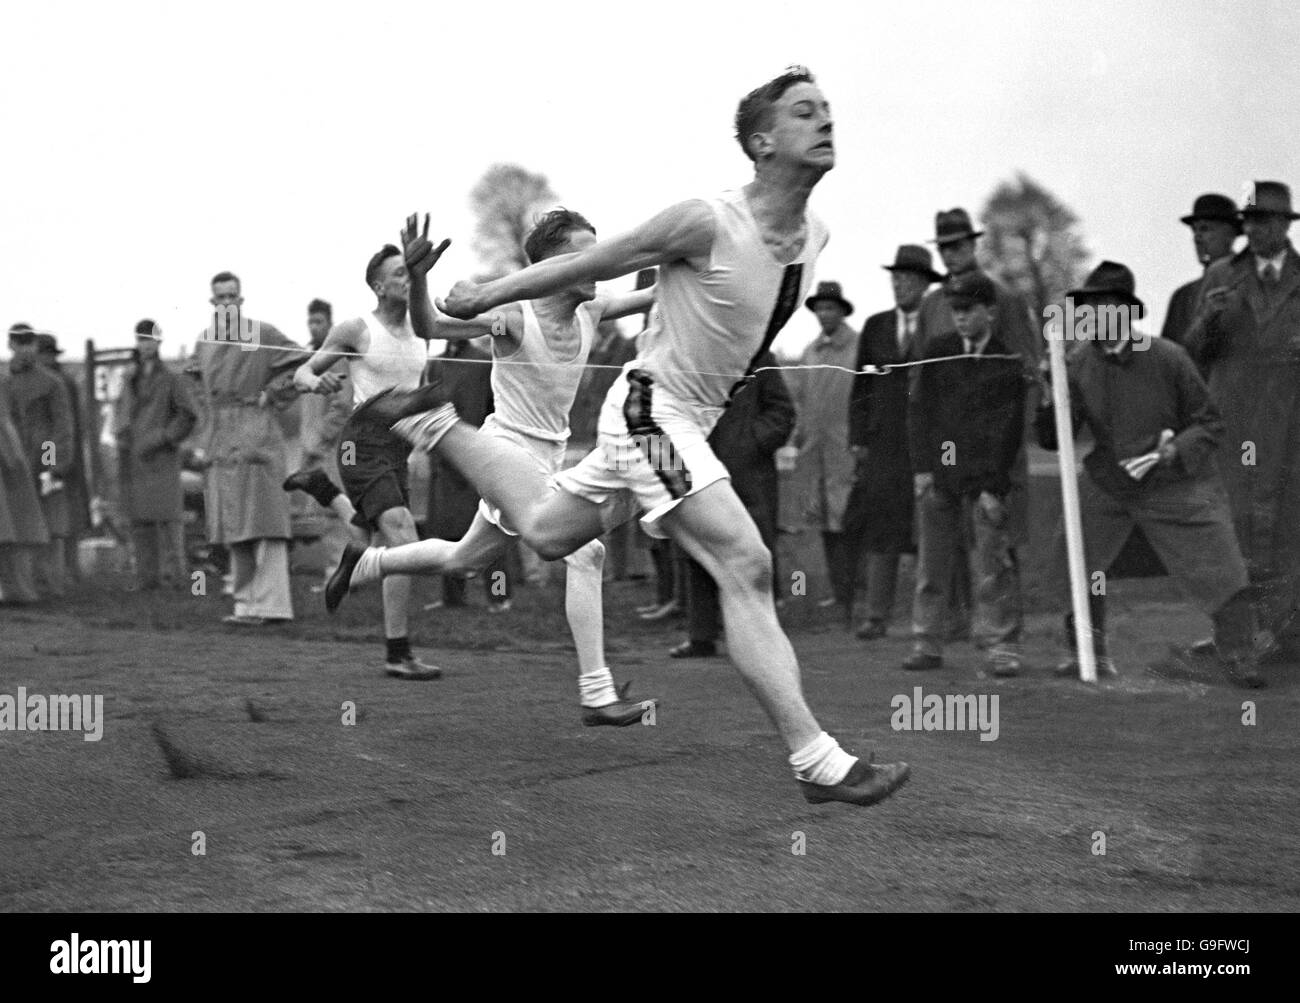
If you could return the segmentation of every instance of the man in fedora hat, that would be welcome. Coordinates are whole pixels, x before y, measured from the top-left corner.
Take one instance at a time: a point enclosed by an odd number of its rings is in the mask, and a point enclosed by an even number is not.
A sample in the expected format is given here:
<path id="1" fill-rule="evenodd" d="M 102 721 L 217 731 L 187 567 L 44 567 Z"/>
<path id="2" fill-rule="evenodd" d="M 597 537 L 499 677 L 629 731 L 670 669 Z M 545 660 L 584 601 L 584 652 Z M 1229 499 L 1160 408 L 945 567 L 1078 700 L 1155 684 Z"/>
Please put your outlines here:
<path id="1" fill-rule="evenodd" d="M 916 551 L 913 539 L 913 486 L 907 434 L 908 370 L 900 369 L 881 375 L 868 375 L 863 369 L 895 365 L 912 358 L 922 298 L 929 287 L 943 278 L 933 269 L 930 251 L 918 245 L 901 245 L 892 264 L 881 266 L 890 273 L 895 308 L 868 316 L 861 333 L 853 392 L 849 408 L 849 442 L 856 460 L 855 480 L 845 519 L 850 554 L 848 565 L 857 568 L 859 552 L 866 550 L 867 614 L 856 635 L 867 641 L 884 636 L 891 618 L 901 554 Z"/>
<path id="2" fill-rule="evenodd" d="M 996 294 L 994 310 L 999 336 L 1011 352 L 1022 356 L 1026 377 L 1034 381 L 1026 401 L 1025 428 L 1029 430 L 1035 403 L 1037 363 L 1043 352 L 1038 320 L 1034 318 L 1024 297 L 984 271 L 977 261 L 977 241 L 984 233 L 974 228 L 969 213 L 962 207 L 936 212 L 934 243 L 948 273 L 945 283 L 958 276 L 974 273 L 986 275 L 993 283 Z M 918 327 L 918 351 L 924 353 L 936 338 L 956 333 L 950 302 L 941 288 L 929 291 L 922 302 Z M 1011 492 L 1008 498 L 1009 513 L 1008 529 L 1014 546 L 1028 538 L 1028 455 L 1022 450 L 1015 467 Z M 969 637 L 970 583 L 966 576 L 969 563 L 961 538 L 956 542 L 959 550 L 953 566 L 956 577 L 951 595 L 955 620 L 951 625 L 954 637 Z"/>
<path id="3" fill-rule="evenodd" d="M 69 527 L 65 548 L 66 574 L 71 582 L 80 579 L 78 540 L 91 526 L 89 489 L 86 474 L 86 439 L 81 390 L 77 380 L 60 365 L 59 357 L 63 352 L 52 333 L 39 333 L 36 340 L 37 358 L 41 364 L 60 379 L 67 390 L 72 411 L 74 456 L 64 481 L 68 496 Z"/>
<path id="4" fill-rule="evenodd" d="M 848 407 L 854 380 L 853 373 L 858 353 L 858 334 L 846 321 L 855 308 L 842 294 L 840 282 L 822 281 L 804 305 L 816 315 L 821 329 L 799 360 L 800 366 L 827 367 L 793 372 L 792 391 L 797 406 L 797 426 L 791 443 L 799 448 L 800 475 L 806 491 L 804 508 L 806 514 L 821 531 L 832 594 L 822 605 L 839 604 L 847 622 L 851 619 L 855 568 L 849 566 L 850 554 L 844 523 L 847 504 L 854 480 L 854 461 L 848 443 Z"/>
<path id="5" fill-rule="evenodd" d="M 1224 423 L 1196 367 L 1182 347 L 1164 338 L 1145 338 L 1135 346 L 1130 323 L 1146 311 L 1130 270 L 1122 264 L 1104 260 L 1089 276 L 1084 286 L 1067 293 L 1075 308 L 1092 307 L 1090 333 L 1066 332 L 1093 341 L 1071 350 L 1067 359 L 1073 429 L 1088 425 L 1096 444 L 1083 462 L 1087 475 L 1080 483 L 1080 505 L 1087 575 L 1106 574 L 1136 526 L 1141 527 L 1163 564 L 1213 620 L 1222 669 L 1232 682 L 1249 688 L 1262 685 L 1253 648 L 1255 625 L 1245 566 L 1233 530 L 1224 485 L 1211 459 L 1222 439 Z M 1115 675 L 1114 664 L 1105 651 L 1105 598 L 1088 591 L 1099 673 Z M 1055 539 L 1058 598 L 1065 605 L 1070 600 L 1063 522 Z M 1039 441 L 1048 450 L 1058 446 L 1049 392 L 1036 418 Z M 1074 642 L 1072 616 L 1066 615 L 1066 634 Z M 1062 665 L 1064 672 L 1077 673 L 1076 662 Z"/>
<path id="6" fill-rule="evenodd" d="M 1220 259 L 1232 254 L 1234 241 L 1243 233 L 1240 215 L 1236 206 L 1228 196 L 1215 193 L 1205 193 L 1196 198 L 1191 213 L 1180 218 L 1191 230 L 1197 259 L 1204 269 Z M 1160 335 L 1181 344 L 1192 323 L 1205 278 L 1202 276 L 1176 289 L 1170 300 Z"/>
<path id="7" fill-rule="evenodd" d="M 1300 258 L 1286 235 L 1292 221 L 1300 217 L 1293 209 L 1290 188 L 1278 181 L 1254 182 L 1241 211 L 1247 246 L 1231 257 L 1216 262 L 1206 271 L 1198 312 L 1186 339 L 1187 350 L 1209 374 L 1209 386 L 1227 425 L 1218 463 L 1228 494 L 1239 541 L 1256 594 L 1258 622 L 1272 635 L 1264 645 L 1291 660 L 1300 660 L 1300 488 Z"/>
<path id="8" fill-rule="evenodd" d="M 913 613 L 914 650 L 902 667 L 909 670 L 941 669 L 955 558 L 968 559 L 957 541 L 969 539 L 969 578 L 973 583 L 975 643 L 984 650 L 994 676 L 1015 676 L 1020 670 L 1019 645 L 1023 622 L 1023 607 L 1008 504 L 1014 466 L 1023 449 L 1026 385 L 1021 361 L 1013 357 L 996 320 L 997 289 L 990 277 L 975 270 L 950 278 L 943 288 L 958 330 L 933 340 L 924 350 L 923 359 L 935 360 L 913 369 L 908 415 L 908 431 L 919 527 L 917 579 Z"/>
<path id="9" fill-rule="evenodd" d="M 67 559 L 65 555 L 70 522 L 65 479 L 74 461 L 72 405 L 64 382 L 40 364 L 37 354 L 38 334 L 28 324 L 16 324 L 9 328 L 11 416 L 20 436 L 28 466 L 37 485 L 41 511 L 51 539 L 34 566 L 35 589 L 42 598 L 61 598 L 65 593 Z"/>

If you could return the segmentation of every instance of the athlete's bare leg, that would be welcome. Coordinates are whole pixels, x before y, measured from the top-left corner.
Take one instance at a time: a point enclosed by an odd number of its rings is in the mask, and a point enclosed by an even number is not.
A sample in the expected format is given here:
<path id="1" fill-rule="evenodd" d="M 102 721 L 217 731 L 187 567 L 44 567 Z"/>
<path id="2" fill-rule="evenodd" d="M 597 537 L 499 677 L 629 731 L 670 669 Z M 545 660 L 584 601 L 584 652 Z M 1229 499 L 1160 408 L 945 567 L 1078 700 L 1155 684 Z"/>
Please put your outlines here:
<path id="1" fill-rule="evenodd" d="M 482 569 L 503 551 L 509 539 L 508 535 L 491 523 L 480 513 L 476 513 L 470 527 L 460 541 L 429 539 L 389 548 L 382 553 L 380 571 L 384 576 L 401 575 L 419 575 L 462 574 Z"/>
<path id="2" fill-rule="evenodd" d="M 574 640 L 578 658 L 580 675 L 588 675 L 603 669 L 606 665 L 603 641 L 603 571 L 605 548 L 599 540 L 592 540 L 564 558 L 566 566 L 566 615 Z"/>
<path id="3" fill-rule="evenodd" d="M 385 635 L 389 639 L 405 637 L 408 633 L 409 603 L 411 588 L 410 577 L 398 574 L 383 581 L 383 604 Z M 378 520 L 378 531 L 375 535 L 374 542 L 389 547 L 418 542 L 418 536 L 413 517 L 407 508 L 391 508 L 382 513 Z"/>
<path id="4" fill-rule="evenodd" d="M 602 507 L 567 492 L 552 490 L 545 476 L 538 471 L 535 458 L 518 445 L 500 437 L 480 435 L 474 425 L 457 420 L 442 435 L 435 448 L 441 458 L 452 463 L 490 505 L 501 510 L 505 523 L 518 532 L 522 540 L 545 560 L 560 560 L 598 537 L 609 527 L 603 525 Z"/>
<path id="5" fill-rule="evenodd" d="M 792 752 L 805 747 L 823 731 L 805 702 L 798 664 L 792 646 L 778 622 L 773 599 L 771 557 L 756 527 L 728 480 L 717 482 L 682 501 L 661 520 L 659 525 L 711 574 L 718 584 L 719 599 L 726 629 L 728 654 L 778 729 Z"/>

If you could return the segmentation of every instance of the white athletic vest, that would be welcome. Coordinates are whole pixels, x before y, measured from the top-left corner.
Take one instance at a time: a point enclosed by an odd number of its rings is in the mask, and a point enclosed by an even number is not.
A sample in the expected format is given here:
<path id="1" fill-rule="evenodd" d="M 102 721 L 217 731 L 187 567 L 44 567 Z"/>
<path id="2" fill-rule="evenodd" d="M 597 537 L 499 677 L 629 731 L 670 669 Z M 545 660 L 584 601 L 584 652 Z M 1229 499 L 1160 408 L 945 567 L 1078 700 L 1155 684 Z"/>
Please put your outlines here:
<path id="1" fill-rule="evenodd" d="M 493 341 L 493 363 L 491 381 L 495 405 L 495 419 L 499 424 L 524 434 L 554 442 L 566 442 L 570 433 L 568 420 L 594 339 L 595 325 L 588 303 L 580 305 L 575 313 L 580 336 L 578 347 L 571 358 L 561 358 L 553 352 L 545 338 L 530 302 L 521 300 L 523 331 L 519 346 L 514 353 L 507 356 L 497 355 L 497 340 Z"/>
<path id="2" fill-rule="evenodd" d="M 427 360 L 427 343 L 415 335 L 409 317 L 405 320 L 399 336 L 395 336 L 372 312 L 362 316 L 369 332 L 369 347 L 364 355 L 350 359 L 350 375 L 353 387 L 353 409 L 382 390 L 392 389 L 415 390 L 420 385 Z"/>
<path id="3" fill-rule="evenodd" d="M 808 232 L 804 250 L 792 263 L 780 264 L 765 244 L 741 189 L 708 200 L 716 219 L 716 232 L 709 264 L 700 272 L 683 259 L 660 267 L 656 289 L 656 307 L 644 339 L 639 367 L 653 376 L 655 383 L 679 401 L 714 408 L 725 406 L 734 390 L 808 295 L 817 258 L 829 238 L 824 223 L 809 210 L 806 214 Z"/>

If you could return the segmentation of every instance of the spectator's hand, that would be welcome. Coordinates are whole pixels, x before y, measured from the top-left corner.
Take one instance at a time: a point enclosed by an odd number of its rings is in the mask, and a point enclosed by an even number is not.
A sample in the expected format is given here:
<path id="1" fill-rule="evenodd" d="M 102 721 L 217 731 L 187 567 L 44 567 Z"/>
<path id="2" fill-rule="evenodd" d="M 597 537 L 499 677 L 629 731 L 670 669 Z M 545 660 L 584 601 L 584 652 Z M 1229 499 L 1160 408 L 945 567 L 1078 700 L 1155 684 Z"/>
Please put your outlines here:
<path id="1" fill-rule="evenodd" d="M 914 473 L 914 494 L 917 499 L 922 499 L 933 487 L 933 474 L 928 472 Z"/>
<path id="2" fill-rule="evenodd" d="M 1159 464 L 1165 466 L 1171 466 L 1177 462 L 1178 450 L 1173 441 L 1174 435 L 1172 430 L 1167 429 L 1162 432 L 1158 448 Z"/>
<path id="3" fill-rule="evenodd" d="M 989 491 L 984 491 L 979 495 L 978 504 L 986 519 L 992 525 L 999 528 L 1004 522 L 1007 515 L 1006 506 L 1001 498 Z"/>
<path id="4" fill-rule="evenodd" d="M 426 212 L 422 232 L 417 232 L 418 214 L 413 214 L 407 217 L 405 227 L 400 233 L 405 262 L 409 273 L 423 277 L 434 267 L 450 243 L 450 239 L 444 239 L 436 248 L 428 238 L 430 216 Z"/>

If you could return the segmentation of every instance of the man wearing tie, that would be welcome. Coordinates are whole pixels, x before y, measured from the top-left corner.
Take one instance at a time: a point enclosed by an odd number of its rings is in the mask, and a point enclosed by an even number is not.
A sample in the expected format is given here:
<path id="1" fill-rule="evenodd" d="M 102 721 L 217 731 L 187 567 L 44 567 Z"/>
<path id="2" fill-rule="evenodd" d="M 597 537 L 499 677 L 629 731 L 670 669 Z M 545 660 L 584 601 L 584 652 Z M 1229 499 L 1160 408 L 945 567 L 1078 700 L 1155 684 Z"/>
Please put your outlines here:
<path id="1" fill-rule="evenodd" d="M 899 246 L 894 263 L 883 267 L 890 272 L 896 308 L 869 316 L 860 337 L 853 394 L 849 406 L 849 444 L 856 460 L 855 481 L 844 520 L 850 554 L 849 567 L 858 567 L 858 555 L 866 550 L 867 616 L 857 631 L 857 637 L 868 640 L 884 637 L 892 614 L 901 554 L 914 552 L 912 471 L 908 453 L 907 420 L 909 370 L 901 369 L 874 376 L 863 372 L 864 368 L 891 366 L 913 358 L 920 306 L 927 289 L 942 277 L 932 269 L 930 252 L 919 245 Z"/>
<path id="2" fill-rule="evenodd" d="M 1292 220 L 1300 218 L 1293 210 L 1290 189 L 1280 181 L 1256 181 L 1241 211 L 1247 248 L 1212 265 L 1206 272 L 1200 306 L 1186 341 L 1187 350 L 1209 376 L 1209 387 L 1226 423 L 1225 443 L 1216 458 L 1228 492 L 1236 532 L 1256 596 L 1258 622 L 1265 630 L 1260 655 L 1300 661 L 1300 491 L 1300 259 L 1286 235 Z"/>

